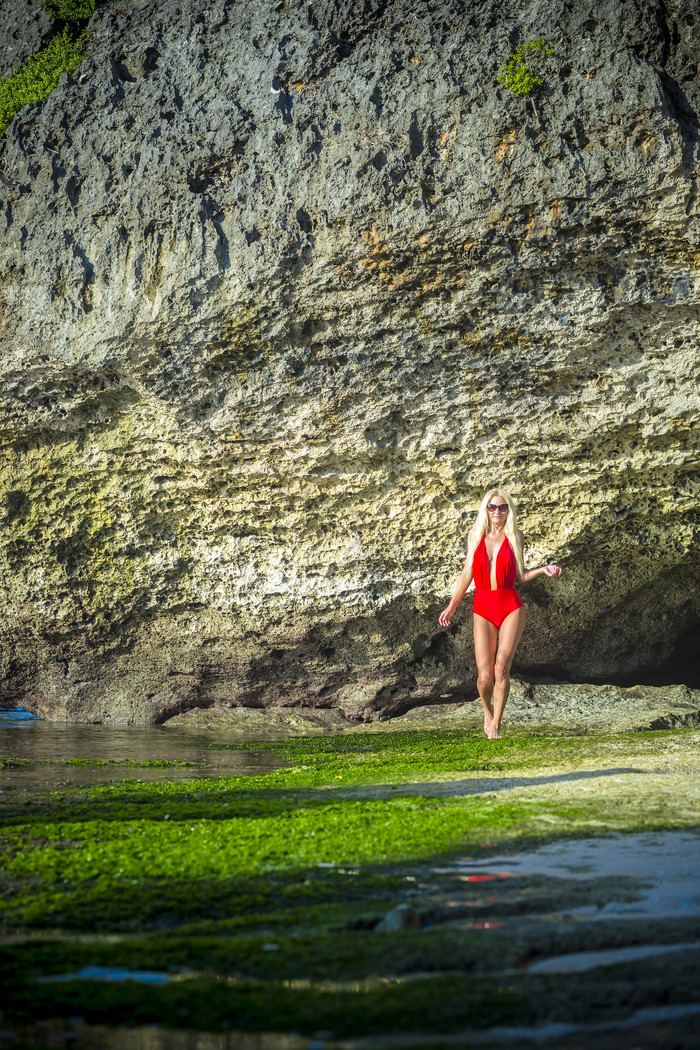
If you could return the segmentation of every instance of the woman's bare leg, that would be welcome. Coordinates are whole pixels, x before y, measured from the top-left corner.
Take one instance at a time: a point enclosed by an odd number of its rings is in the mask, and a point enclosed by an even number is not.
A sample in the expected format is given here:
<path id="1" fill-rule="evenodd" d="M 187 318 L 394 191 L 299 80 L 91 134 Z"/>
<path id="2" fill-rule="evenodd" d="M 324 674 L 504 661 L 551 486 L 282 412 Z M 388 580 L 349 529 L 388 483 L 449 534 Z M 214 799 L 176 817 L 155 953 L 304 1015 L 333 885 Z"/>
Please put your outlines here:
<path id="1" fill-rule="evenodd" d="M 494 660 L 496 652 L 497 636 L 497 630 L 494 625 L 484 618 L 475 614 L 473 620 L 475 655 L 477 667 L 477 686 L 484 710 L 484 731 L 489 736 L 493 714 L 492 699 L 495 681 L 494 676 Z"/>
<path id="2" fill-rule="evenodd" d="M 510 689 L 510 672 L 513 659 L 525 626 L 526 618 L 525 609 L 521 607 L 509 614 L 503 622 L 500 629 L 495 664 L 495 684 L 493 688 L 493 718 L 491 724 L 492 738 L 500 738 L 500 722 Z"/>

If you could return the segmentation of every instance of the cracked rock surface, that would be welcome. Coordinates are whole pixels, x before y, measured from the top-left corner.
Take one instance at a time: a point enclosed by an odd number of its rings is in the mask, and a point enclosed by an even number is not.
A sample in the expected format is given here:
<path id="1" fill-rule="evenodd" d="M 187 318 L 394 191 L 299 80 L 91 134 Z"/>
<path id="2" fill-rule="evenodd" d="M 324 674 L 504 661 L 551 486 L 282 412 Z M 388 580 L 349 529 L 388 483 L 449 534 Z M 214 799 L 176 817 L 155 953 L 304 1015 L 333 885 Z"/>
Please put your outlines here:
<path id="1" fill-rule="evenodd" d="M 372 720 L 409 703 L 473 695 L 470 597 L 446 632 L 436 623 L 463 562 L 468 526 L 485 488 L 501 483 L 519 502 L 529 565 L 557 559 L 565 574 L 522 587 L 529 620 L 517 657 L 521 671 L 587 680 L 645 671 L 690 648 L 700 614 L 697 459 L 700 230 L 697 205 L 700 21 L 695 0 L 672 0 L 662 7 L 639 0 L 521 2 L 435 0 L 418 10 L 413 0 L 300 2 L 107 0 L 90 21 L 87 59 L 46 101 L 19 112 L 1 148 L 0 162 L 16 185 L 2 188 L 0 296 L 0 540 L 3 703 L 19 703 L 51 719 L 155 723 L 192 708 L 304 704 Z M 511 46 L 542 36 L 555 51 L 537 66 L 545 82 L 533 100 L 514 98 L 496 79 Z"/>
<path id="2" fill-rule="evenodd" d="M 4 0 L 0 14 L 0 76 L 5 77 L 12 70 L 20 67 L 47 42 L 55 28 L 54 19 L 43 8 L 39 0 Z"/>

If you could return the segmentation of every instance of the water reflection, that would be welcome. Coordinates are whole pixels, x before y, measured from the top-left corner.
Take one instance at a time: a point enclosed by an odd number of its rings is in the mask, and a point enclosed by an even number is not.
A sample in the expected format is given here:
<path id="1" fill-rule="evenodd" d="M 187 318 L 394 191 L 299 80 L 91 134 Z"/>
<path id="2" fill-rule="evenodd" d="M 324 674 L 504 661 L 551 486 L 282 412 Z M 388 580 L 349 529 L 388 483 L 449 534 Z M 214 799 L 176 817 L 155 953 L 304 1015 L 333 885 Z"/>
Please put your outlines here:
<path id="1" fill-rule="evenodd" d="M 0 786 L 4 793 L 14 788 L 50 789 L 59 786 L 94 785 L 119 782 L 125 778 L 135 778 L 149 782 L 165 780 L 183 781 L 196 778 L 238 774 L 260 774 L 285 763 L 277 751 L 216 750 L 211 748 L 212 735 L 192 730 L 165 728 L 161 726 L 113 726 L 46 722 L 21 709 L 0 711 Z M 141 764 L 153 762 L 174 763 L 157 767 Z"/>
<path id="2" fill-rule="evenodd" d="M 683 831 L 654 831 L 551 843 L 531 851 L 478 860 L 470 857 L 449 866 L 433 869 L 437 872 L 451 872 L 455 878 L 467 882 L 528 876 L 542 876 L 548 879 L 563 879 L 573 883 L 583 883 L 602 878 L 641 880 L 634 899 L 611 899 L 597 907 L 595 917 L 604 922 L 614 917 L 692 917 L 700 915 L 700 896 L 698 878 L 700 867 L 700 837 L 694 829 Z M 580 908 L 562 910 L 561 915 L 578 914 Z"/>
<path id="3" fill-rule="evenodd" d="M 700 942 L 695 941 L 688 943 L 675 943 L 660 945 L 639 945 L 631 947 L 604 949 L 606 950 L 581 952 L 555 956 L 529 964 L 528 971 L 532 973 L 580 973 L 606 966 L 648 958 L 653 956 L 688 950 L 697 951 L 700 946 Z"/>
<path id="4" fill-rule="evenodd" d="M 78 972 L 40 977 L 36 978 L 38 983 L 59 983 L 77 980 L 123 981 L 130 980 L 146 984 L 162 984 L 171 982 L 174 978 L 172 974 L 159 971 L 136 970 L 123 967 L 113 967 L 94 965 L 85 967 Z"/>
<path id="5" fill-rule="evenodd" d="M 39 718 L 23 708 L 15 708 L 13 709 L 4 709 L 0 710 L 0 728 L 22 727 L 31 722 L 39 722 Z"/>

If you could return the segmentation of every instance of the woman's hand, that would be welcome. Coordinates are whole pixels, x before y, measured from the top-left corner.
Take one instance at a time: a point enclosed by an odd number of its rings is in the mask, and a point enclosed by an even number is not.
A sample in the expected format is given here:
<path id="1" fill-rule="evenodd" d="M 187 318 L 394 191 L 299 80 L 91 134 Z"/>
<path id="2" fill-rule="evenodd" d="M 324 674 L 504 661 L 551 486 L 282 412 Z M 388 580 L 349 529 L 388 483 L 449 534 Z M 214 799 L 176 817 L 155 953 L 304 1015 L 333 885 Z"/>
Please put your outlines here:
<path id="1" fill-rule="evenodd" d="M 548 564 L 543 567 L 544 572 L 548 577 L 552 577 L 561 575 L 562 571 L 561 567 L 555 564 Z"/>
<path id="2" fill-rule="evenodd" d="M 472 572 L 469 558 L 468 558 L 458 579 L 449 604 L 439 616 L 439 622 L 441 626 L 448 627 L 451 619 L 472 581 Z"/>

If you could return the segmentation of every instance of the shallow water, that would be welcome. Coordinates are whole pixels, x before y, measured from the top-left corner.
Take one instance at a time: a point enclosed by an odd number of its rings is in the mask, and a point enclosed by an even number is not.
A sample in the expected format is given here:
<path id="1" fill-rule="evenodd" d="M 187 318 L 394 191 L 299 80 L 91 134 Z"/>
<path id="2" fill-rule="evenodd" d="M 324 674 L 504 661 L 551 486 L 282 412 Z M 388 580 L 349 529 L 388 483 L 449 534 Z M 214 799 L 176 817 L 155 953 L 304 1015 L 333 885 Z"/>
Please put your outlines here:
<path id="1" fill-rule="evenodd" d="M 571 953 L 531 963 L 527 968 L 530 973 L 580 973 L 599 968 L 626 962 L 632 962 L 671 952 L 686 951 L 697 951 L 700 947 L 700 942 L 661 945 L 642 945 L 598 951 Z"/>
<path id="2" fill-rule="evenodd" d="M 18 764 L 0 769 L 0 789 L 4 792 L 17 788 L 50 789 L 61 786 L 109 784 L 131 777 L 146 781 L 175 780 L 182 781 L 196 778 L 238 774 L 258 774 L 280 766 L 284 762 L 275 751 L 219 750 L 212 748 L 212 735 L 183 730 L 175 732 L 159 726 L 113 726 L 46 722 L 21 709 L 0 711 L 0 759 L 17 760 Z M 140 763 L 156 761 L 174 763 L 163 767 L 144 766 Z M 81 765 L 80 762 L 107 764 Z M 67 764 L 76 759 L 76 765 Z"/>
<path id="3" fill-rule="evenodd" d="M 617 876 L 643 880 L 639 893 L 639 899 L 633 902 L 611 901 L 597 913 L 601 920 L 624 917 L 639 918 L 646 916 L 657 918 L 688 917 L 700 915 L 700 835 L 685 831 L 655 832 L 609 836 L 575 841 L 556 842 L 528 852 L 501 856 L 482 861 L 464 860 L 446 870 L 456 871 L 463 877 L 471 880 L 489 875 L 502 877 L 538 875 L 582 881 Z"/>
<path id="4" fill-rule="evenodd" d="M 173 974 L 160 971 L 135 970 L 123 967 L 111 967 L 92 965 L 71 973 L 36 978 L 38 983 L 52 983 L 79 980 L 95 980 L 118 981 L 132 980 L 138 983 L 153 984 L 170 983 L 174 978 Z"/>

